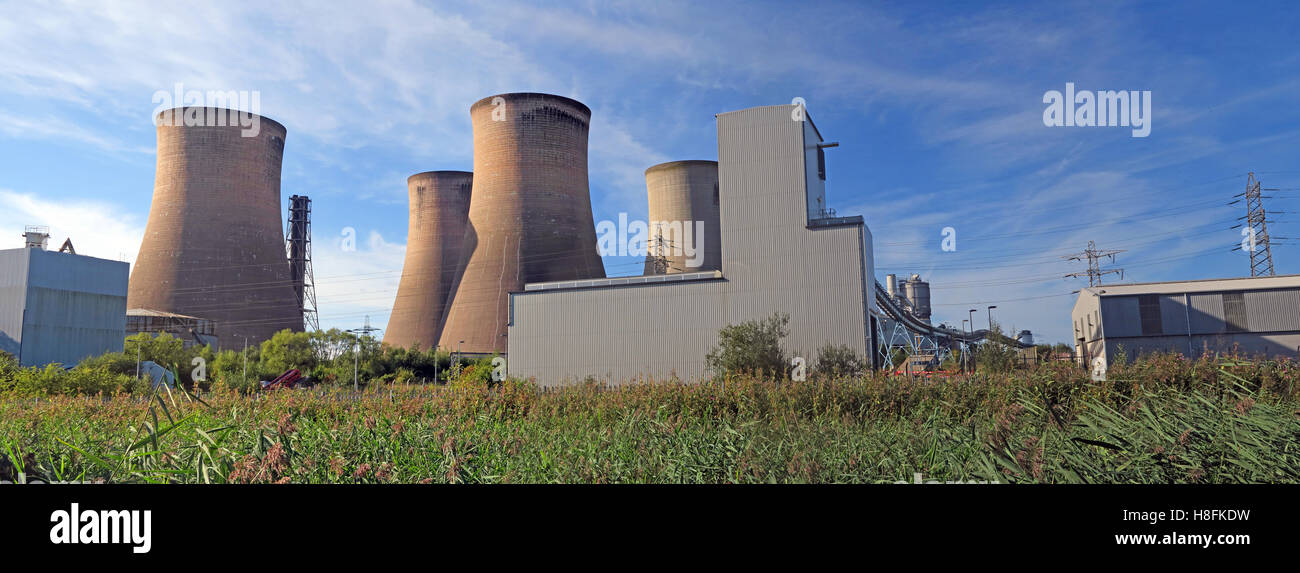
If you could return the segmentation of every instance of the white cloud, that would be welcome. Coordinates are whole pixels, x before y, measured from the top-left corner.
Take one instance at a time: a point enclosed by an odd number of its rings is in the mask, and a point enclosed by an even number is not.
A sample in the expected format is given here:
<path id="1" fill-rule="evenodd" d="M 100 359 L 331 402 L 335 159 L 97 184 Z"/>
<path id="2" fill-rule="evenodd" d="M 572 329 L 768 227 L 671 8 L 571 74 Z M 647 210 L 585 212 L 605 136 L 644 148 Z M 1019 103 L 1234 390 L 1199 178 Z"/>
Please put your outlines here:
<path id="1" fill-rule="evenodd" d="M 360 327 L 368 314 L 373 326 L 380 328 L 385 326 L 397 292 L 405 255 L 405 245 L 387 242 L 378 230 L 372 230 L 363 236 L 355 236 L 355 250 L 344 250 L 346 238 L 344 229 L 337 229 L 326 235 L 317 227 L 313 241 L 313 268 L 321 326 L 324 330 L 333 327 L 344 329 Z M 354 229 L 356 235 L 365 233 Z"/>
<path id="2" fill-rule="evenodd" d="M 58 249 L 66 238 L 71 240 L 78 254 L 113 260 L 134 262 L 144 233 L 143 222 L 115 205 L 98 201 L 70 200 L 0 189 L 0 204 L 6 207 L 0 211 L 0 230 L 4 231 L 5 243 L 0 248 L 18 248 L 22 246 L 19 233 L 26 225 L 47 226 L 50 230 L 50 249 Z"/>

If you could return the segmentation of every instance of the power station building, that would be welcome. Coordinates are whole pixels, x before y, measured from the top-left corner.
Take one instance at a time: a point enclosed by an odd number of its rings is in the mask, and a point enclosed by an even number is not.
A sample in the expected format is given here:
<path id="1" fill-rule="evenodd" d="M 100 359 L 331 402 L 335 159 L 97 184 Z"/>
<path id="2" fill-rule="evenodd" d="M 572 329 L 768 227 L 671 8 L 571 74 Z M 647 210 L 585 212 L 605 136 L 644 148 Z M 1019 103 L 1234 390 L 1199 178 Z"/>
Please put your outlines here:
<path id="1" fill-rule="evenodd" d="M 586 105 L 566 97 L 536 93 L 513 93 L 487 97 L 470 106 L 474 153 L 472 190 L 469 203 L 468 224 L 462 243 L 463 261 L 451 295 L 438 346 L 479 354 L 506 353 L 510 292 L 523 290 L 525 283 L 604 278 L 604 268 L 598 252 L 588 184 L 588 135 L 591 112 Z"/>
<path id="2" fill-rule="evenodd" d="M 631 277 L 530 282 L 509 295 L 509 374 L 551 386 L 592 376 L 615 384 L 641 378 L 696 380 L 706 376 L 706 358 L 722 327 L 783 312 L 789 315 L 789 336 L 782 342 L 786 349 L 812 363 L 819 349 L 830 344 L 845 345 L 864 358 L 876 359 L 875 285 L 871 235 L 861 217 L 828 217 L 825 202 L 825 140 L 800 105 L 778 105 L 717 114 L 720 270 Z M 480 180 L 476 141 L 475 202 Z"/>
<path id="3" fill-rule="evenodd" d="M 1073 328 L 1077 358 L 1097 375 L 1102 375 L 1122 348 L 1130 360 L 1141 354 L 1158 351 L 1175 352 L 1194 358 L 1206 352 L 1230 352 L 1235 349 L 1247 355 L 1299 357 L 1300 353 L 1300 275 L 1107 285 L 1082 289 L 1072 312 Z"/>
<path id="4" fill-rule="evenodd" d="M 85 358 L 123 350 L 127 310 L 127 286 L 129 267 L 127 263 L 62 252 L 46 251 L 42 245 L 0 251 L 0 350 L 15 356 L 23 366 L 41 366 L 52 363 L 75 365 Z"/>
<path id="5" fill-rule="evenodd" d="M 400 347 L 417 346 L 424 351 L 438 345 L 447 306 L 457 279 L 463 253 L 462 246 L 466 233 L 473 178 L 472 173 L 457 171 L 434 171 L 413 175 L 408 179 L 409 219 L 407 246 L 399 289 L 385 333 L 384 343 Z"/>
<path id="6" fill-rule="evenodd" d="M 258 129 L 249 131 L 232 117 L 239 112 L 216 108 L 175 108 L 157 114 L 157 160 L 154 192 L 145 234 L 130 279 L 128 307 L 213 320 L 219 343 L 228 348 L 267 341 L 277 330 L 303 330 L 302 304 L 296 292 L 286 252 L 281 217 L 281 169 L 286 133 L 283 124 L 252 114 Z M 210 118 L 229 118 L 214 123 Z"/>

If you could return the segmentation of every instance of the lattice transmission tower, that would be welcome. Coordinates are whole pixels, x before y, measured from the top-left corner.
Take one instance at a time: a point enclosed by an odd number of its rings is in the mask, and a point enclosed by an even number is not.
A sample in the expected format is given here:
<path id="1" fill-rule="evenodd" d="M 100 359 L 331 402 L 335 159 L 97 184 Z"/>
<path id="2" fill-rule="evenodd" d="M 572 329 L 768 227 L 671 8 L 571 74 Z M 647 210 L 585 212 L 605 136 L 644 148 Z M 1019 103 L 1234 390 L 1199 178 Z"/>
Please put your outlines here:
<path id="1" fill-rule="evenodd" d="M 1064 275 L 1064 278 L 1080 278 L 1084 276 L 1088 277 L 1090 287 L 1100 286 L 1102 282 L 1102 277 L 1107 274 L 1117 274 L 1123 279 L 1123 269 L 1100 269 L 1100 259 L 1108 257 L 1113 264 L 1115 260 L 1115 255 L 1126 251 L 1124 250 L 1097 250 L 1093 241 L 1089 241 L 1087 248 L 1084 252 L 1061 257 L 1071 261 L 1081 261 L 1085 259 L 1088 261 L 1088 270 L 1084 272 L 1077 272 Z"/>
<path id="2" fill-rule="evenodd" d="M 1251 171 L 1248 175 L 1246 191 L 1237 197 L 1244 195 L 1247 209 L 1245 220 L 1246 233 L 1249 246 L 1251 277 L 1264 276 L 1274 276 L 1275 272 L 1271 253 L 1270 238 L 1267 227 L 1267 213 L 1263 206 L 1263 200 L 1261 184 Z M 1243 242 L 1244 247 L 1247 242 Z"/>

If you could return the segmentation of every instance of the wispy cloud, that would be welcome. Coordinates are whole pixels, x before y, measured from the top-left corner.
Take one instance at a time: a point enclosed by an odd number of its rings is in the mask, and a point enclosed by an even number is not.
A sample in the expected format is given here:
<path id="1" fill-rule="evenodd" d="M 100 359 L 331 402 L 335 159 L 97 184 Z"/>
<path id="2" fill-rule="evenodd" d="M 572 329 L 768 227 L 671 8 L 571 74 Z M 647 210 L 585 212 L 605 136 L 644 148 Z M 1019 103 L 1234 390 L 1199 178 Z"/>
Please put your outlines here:
<path id="1" fill-rule="evenodd" d="M 29 225 L 50 227 L 51 247 L 56 248 L 66 239 L 71 239 L 77 253 L 106 259 L 133 262 L 138 251 L 143 232 L 143 222 L 126 213 L 117 205 L 101 201 L 70 200 L 66 198 L 0 189 L 0 226 L 5 231 L 9 244 L 0 246 L 5 249 L 21 247 L 21 243 L 16 232 Z"/>

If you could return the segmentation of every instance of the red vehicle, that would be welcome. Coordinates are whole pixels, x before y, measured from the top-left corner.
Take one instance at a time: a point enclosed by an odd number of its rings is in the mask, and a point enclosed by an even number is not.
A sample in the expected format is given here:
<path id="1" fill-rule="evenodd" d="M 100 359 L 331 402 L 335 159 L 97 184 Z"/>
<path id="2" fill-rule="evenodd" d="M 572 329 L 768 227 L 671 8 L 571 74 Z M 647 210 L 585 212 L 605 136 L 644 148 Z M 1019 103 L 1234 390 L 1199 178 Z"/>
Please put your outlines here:
<path id="1" fill-rule="evenodd" d="M 292 389 L 300 382 L 305 380 L 299 370 L 295 369 L 290 369 L 274 379 L 270 381 L 261 381 L 261 390 Z"/>

